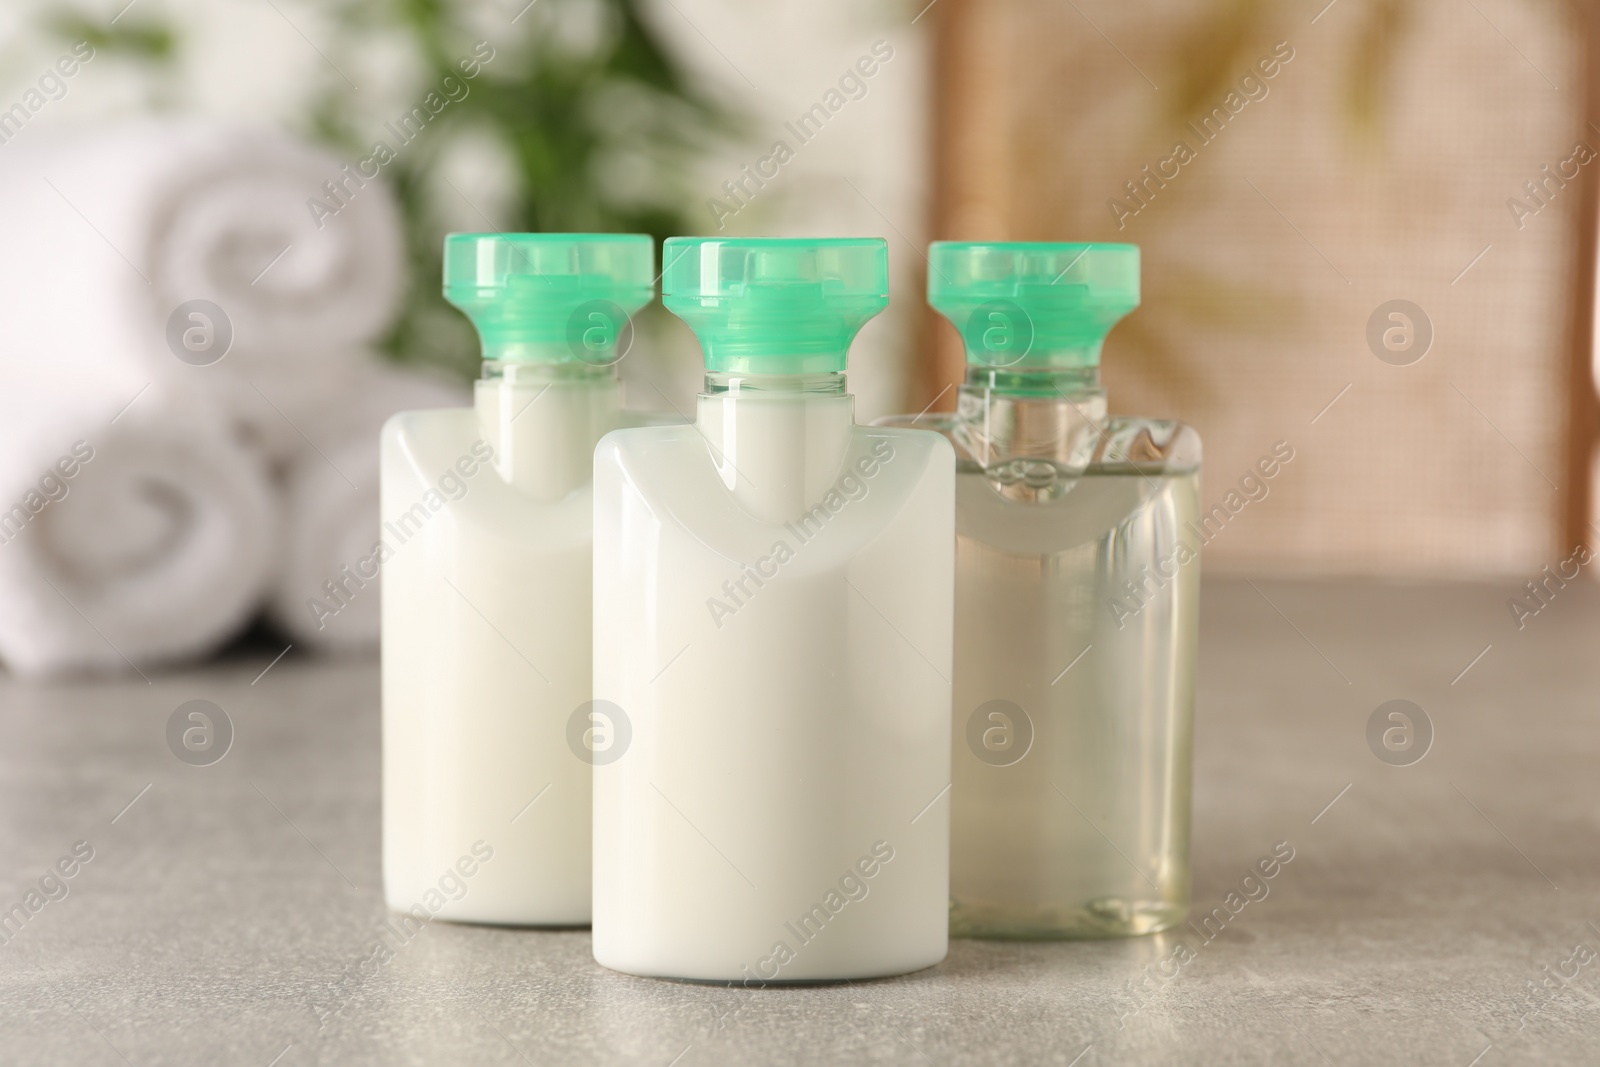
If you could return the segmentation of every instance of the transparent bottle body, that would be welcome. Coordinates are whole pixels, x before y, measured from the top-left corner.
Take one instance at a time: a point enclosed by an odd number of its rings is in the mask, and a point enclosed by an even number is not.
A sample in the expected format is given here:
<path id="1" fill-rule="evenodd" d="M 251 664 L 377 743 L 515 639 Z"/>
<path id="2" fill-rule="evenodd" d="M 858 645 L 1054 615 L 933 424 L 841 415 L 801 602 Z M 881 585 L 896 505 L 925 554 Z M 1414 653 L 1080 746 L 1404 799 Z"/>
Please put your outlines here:
<path id="1" fill-rule="evenodd" d="M 1198 538 L 1189 530 L 1198 513 L 1200 447 L 1194 430 L 1173 422 L 1107 417 L 1092 372 L 1058 377 L 1051 389 L 995 390 L 984 373 L 963 388 L 957 414 L 937 421 L 957 446 L 957 548 L 950 923 L 952 935 L 998 938 L 1087 938 L 1144 934 L 1180 923 L 1188 905 L 1193 703 L 1198 593 Z"/>
<path id="2" fill-rule="evenodd" d="M 949 731 L 953 545 L 953 466 L 948 442 L 936 434 L 858 427 L 842 392 L 806 395 L 798 389 L 709 391 L 701 397 L 697 426 L 618 431 L 601 442 L 596 457 L 595 695 L 619 707 L 632 733 L 626 753 L 595 768 L 595 957 L 613 969 L 654 976 L 761 983 L 858 978 L 906 972 L 939 962 L 947 947 Z"/>
<path id="3" fill-rule="evenodd" d="M 381 447 L 381 535 L 392 550 L 382 567 L 383 870 L 387 903 L 399 912 L 420 904 L 435 918 L 521 925 L 585 924 L 591 915 L 590 767 L 567 743 L 568 718 L 589 699 L 591 675 L 592 448 L 600 436 L 624 422 L 618 384 L 607 370 L 491 363 L 478 385 L 474 409 L 402 413 L 385 425 Z"/>

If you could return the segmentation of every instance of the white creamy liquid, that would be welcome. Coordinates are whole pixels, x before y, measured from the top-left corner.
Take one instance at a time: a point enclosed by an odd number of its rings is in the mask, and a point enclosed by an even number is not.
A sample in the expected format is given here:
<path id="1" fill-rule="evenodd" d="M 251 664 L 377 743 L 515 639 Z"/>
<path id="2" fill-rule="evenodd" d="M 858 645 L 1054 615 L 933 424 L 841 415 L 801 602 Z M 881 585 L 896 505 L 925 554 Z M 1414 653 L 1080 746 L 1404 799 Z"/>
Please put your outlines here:
<path id="1" fill-rule="evenodd" d="M 478 384 L 477 410 L 413 412 L 391 418 L 382 435 L 381 535 L 393 552 L 382 565 L 383 780 L 383 868 L 387 903 L 401 912 L 421 903 L 437 918 L 505 924 L 585 924 L 590 918 L 590 766 L 568 746 L 568 719 L 590 697 L 591 448 L 600 435 L 620 424 L 618 385 L 605 380 L 541 382 L 484 381 Z M 469 877 L 446 877 L 479 840 L 494 851 Z"/>
<path id="2" fill-rule="evenodd" d="M 931 966 L 945 956 L 947 939 L 953 568 L 953 453 L 945 439 L 929 432 L 855 427 L 849 396 L 702 395 L 698 426 L 621 430 L 600 441 L 595 460 L 595 696 L 619 706 L 631 735 L 619 759 L 595 768 L 594 953 L 605 966 L 637 974 L 752 983 L 880 976 Z"/>

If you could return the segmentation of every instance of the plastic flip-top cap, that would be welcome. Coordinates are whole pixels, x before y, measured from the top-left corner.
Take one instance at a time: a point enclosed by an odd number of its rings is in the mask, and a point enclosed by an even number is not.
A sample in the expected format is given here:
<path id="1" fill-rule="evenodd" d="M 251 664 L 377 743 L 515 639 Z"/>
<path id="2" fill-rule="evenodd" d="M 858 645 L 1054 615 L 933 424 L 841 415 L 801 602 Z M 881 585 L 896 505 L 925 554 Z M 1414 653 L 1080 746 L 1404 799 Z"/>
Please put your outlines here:
<path id="1" fill-rule="evenodd" d="M 969 364 L 992 369 L 1047 370 L 1097 367 L 1105 335 L 1118 321 L 1140 304 L 1140 262 L 1138 246 L 1118 243 L 936 242 L 929 249 L 928 302 L 960 330 Z"/>
<path id="2" fill-rule="evenodd" d="M 887 242 L 876 238 L 803 239 L 674 238 L 664 242 L 662 292 L 666 308 L 687 322 L 701 341 L 707 369 L 761 375 L 807 374 L 844 371 L 849 347 L 860 328 L 888 305 Z"/>
<path id="3" fill-rule="evenodd" d="M 469 316 L 480 335 L 485 359 L 548 363 L 582 362 L 606 366 L 625 355 L 632 338 L 631 315 L 653 297 L 654 247 L 650 236 L 635 234 L 460 233 L 445 237 L 442 287 L 446 299 Z"/>

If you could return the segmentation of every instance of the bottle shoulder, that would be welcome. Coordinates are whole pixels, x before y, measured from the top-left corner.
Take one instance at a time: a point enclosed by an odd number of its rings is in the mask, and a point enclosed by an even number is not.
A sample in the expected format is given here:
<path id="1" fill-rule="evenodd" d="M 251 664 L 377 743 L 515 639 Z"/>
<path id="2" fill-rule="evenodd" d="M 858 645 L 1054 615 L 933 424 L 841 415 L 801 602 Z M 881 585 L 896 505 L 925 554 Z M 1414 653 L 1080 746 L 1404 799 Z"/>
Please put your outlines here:
<path id="1" fill-rule="evenodd" d="M 1155 475 L 1179 475 L 1200 469 L 1203 457 L 1201 437 L 1195 428 L 1178 420 L 1131 416 L 1113 416 L 1098 422 L 1082 416 L 1073 405 L 1064 401 L 1048 405 L 1054 419 L 1040 420 L 1035 413 L 1026 432 L 1014 418 L 987 422 L 945 412 L 890 416 L 874 423 L 883 428 L 930 431 L 944 437 L 952 446 L 961 470 L 994 470 L 1006 465 L 1030 461 L 1050 461 L 1072 475 L 1136 472 Z"/>
<path id="2" fill-rule="evenodd" d="M 954 517 L 955 467 L 949 442 L 934 433 L 854 425 L 842 457 L 812 493 L 795 495 L 792 507 L 785 505 L 781 513 L 754 510 L 740 494 L 750 478 L 770 494 L 784 495 L 762 479 L 769 471 L 735 469 L 694 425 L 621 429 L 602 439 L 595 458 L 596 530 L 629 529 L 628 539 L 660 538 L 680 544 L 680 534 L 719 556 L 738 561 L 770 547 L 774 539 L 827 526 L 830 551 L 814 554 L 814 560 L 846 557 L 885 536 L 898 537 L 907 515 Z M 938 528 L 938 522 L 914 522 L 918 537 Z"/>
<path id="3" fill-rule="evenodd" d="M 380 428 L 380 441 L 386 444 L 426 444 L 450 438 L 458 438 L 464 433 L 477 436 L 475 415 L 471 407 L 402 410 L 389 416 Z"/>
<path id="4" fill-rule="evenodd" d="M 1203 457 L 1203 447 L 1199 432 L 1190 425 L 1176 420 L 1123 416 L 1113 416 L 1106 424 L 1101 448 L 1095 458 L 1094 466 L 1157 466 L 1165 473 L 1177 474 L 1200 469 Z"/>
<path id="5" fill-rule="evenodd" d="M 701 460 L 714 464 L 715 456 L 707 438 L 695 424 L 680 421 L 671 423 L 629 426 L 612 430 L 602 437 L 596 448 L 597 463 L 603 459 L 622 460 L 629 456 L 671 452 L 687 463 Z M 951 443 L 945 435 L 921 427 L 906 428 L 875 424 L 850 426 L 851 443 L 846 451 L 851 454 L 885 448 L 925 465 L 936 465 L 954 458 Z"/>

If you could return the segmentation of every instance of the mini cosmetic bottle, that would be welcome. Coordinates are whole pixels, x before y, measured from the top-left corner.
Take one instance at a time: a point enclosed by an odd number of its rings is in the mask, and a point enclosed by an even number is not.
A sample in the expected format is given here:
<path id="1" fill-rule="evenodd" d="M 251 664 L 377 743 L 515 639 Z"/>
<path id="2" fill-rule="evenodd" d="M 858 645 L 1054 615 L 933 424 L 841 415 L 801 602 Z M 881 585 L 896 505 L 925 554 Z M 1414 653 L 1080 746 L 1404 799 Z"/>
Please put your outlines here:
<path id="1" fill-rule="evenodd" d="M 626 423 L 614 366 L 632 338 L 629 316 L 653 296 L 654 243 L 642 235 L 453 234 L 445 242 L 444 293 L 474 322 L 485 358 L 473 409 L 411 412 L 393 416 L 381 437 L 383 868 L 388 907 L 453 920 L 522 925 L 586 924 L 591 903 L 591 651 L 592 453 L 601 436 Z"/>
<path id="2" fill-rule="evenodd" d="M 860 327 L 887 304 L 887 254 L 882 240 L 737 240 L 670 238 L 663 250 L 664 305 L 695 329 L 708 370 L 694 425 L 619 430 L 602 439 L 595 456 L 595 697 L 629 741 L 623 754 L 595 768 L 594 957 L 609 968 L 641 975 L 760 984 L 887 976 L 936 964 L 946 954 L 954 462 L 948 440 L 934 432 L 856 426 L 844 375 L 847 350 Z"/>
<path id="3" fill-rule="evenodd" d="M 930 250 L 929 303 L 957 327 L 965 344 L 967 372 L 954 415 L 887 420 L 891 424 L 937 425 L 954 443 L 958 458 L 952 829 L 951 933 L 988 938 L 1081 938 L 1143 934 L 1181 922 L 1188 903 L 1193 704 L 1198 592 L 1198 541 L 1188 533 L 1197 512 L 1200 442 L 1193 429 L 1171 421 L 1108 416 L 1098 368 L 1104 335 L 1139 302 L 1139 251 L 1134 245 L 935 243 Z"/>

